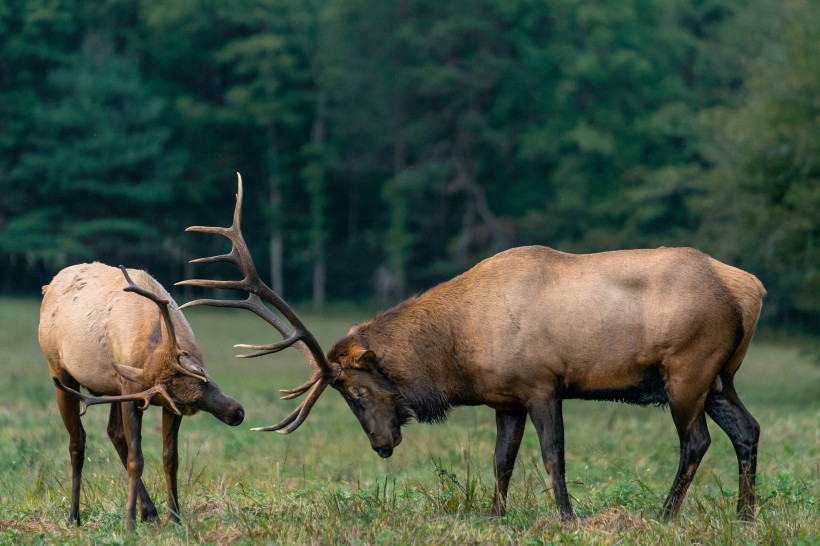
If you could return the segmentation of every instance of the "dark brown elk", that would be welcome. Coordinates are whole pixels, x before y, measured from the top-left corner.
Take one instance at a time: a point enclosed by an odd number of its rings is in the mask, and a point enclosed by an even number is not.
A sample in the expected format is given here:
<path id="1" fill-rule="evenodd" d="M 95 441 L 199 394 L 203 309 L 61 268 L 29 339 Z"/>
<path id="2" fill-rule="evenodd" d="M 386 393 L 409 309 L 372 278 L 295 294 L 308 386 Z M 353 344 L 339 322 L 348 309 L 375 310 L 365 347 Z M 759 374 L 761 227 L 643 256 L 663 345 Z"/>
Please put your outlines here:
<path id="1" fill-rule="evenodd" d="M 400 427 L 412 418 L 427 423 L 442 421 L 453 406 L 486 405 L 496 410 L 497 438 L 494 459 L 496 482 L 492 514 L 505 514 L 508 487 L 527 418 L 534 424 L 561 519 L 573 518 L 565 480 L 562 401 L 568 399 L 612 400 L 644 405 L 668 405 L 680 440 L 680 464 L 662 511 L 664 520 L 675 516 L 710 441 L 705 418 L 707 414 L 730 436 L 739 464 L 738 516 L 746 521 L 754 518 L 756 458 L 760 426 L 742 404 L 734 387 L 734 377 L 753 338 L 765 291 L 756 277 L 690 248 L 663 248 L 574 255 L 539 246 L 515 248 L 486 259 L 465 273 L 352 328 L 324 357 L 317 343 L 288 306 L 259 279 L 240 229 L 242 192 L 241 181 L 231 228 L 188 228 L 227 236 L 234 244 L 230 254 L 205 260 L 234 262 L 244 276 L 243 281 L 185 281 L 189 284 L 248 291 L 248 301 L 201 300 L 193 303 L 248 308 L 266 317 L 286 339 L 268 346 L 242 346 L 258 350 L 249 357 L 275 352 L 296 343 L 308 354 L 315 371 L 307 383 L 285 393 L 287 399 L 309 392 L 302 405 L 278 424 L 258 429 L 289 433 L 299 427 L 327 384 L 341 393 L 380 456 L 389 457 L 402 438 Z M 259 299 L 272 303 L 294 325 L 294 329 L 272 320 Z"/>
<path id="2" fill-rule="evenodd" d="M 40 313 L 39 340 L 55 385 L 59 411 L 70 438 L 69 448 L 72 470 L 71 522 L 80 525 L 79 501 L 86 435 L 80 418 L 91 404 L 111 403 L 108 434 L 128 474 L 129 490 L 126 513 L 126 527 L 131 531 L 135 528 L 137 499 L 143 520 L 158 520 L 158 514 L 142 481 L 143 461 L 141 446 L 142 411 L 150 404 L 162 406 L 163 466 L 167 485 L 168 521 L 179 522 L 179 509 L 177 492 L 178 434 L 182 417 L 203 410 L 234 427 L 243 421 L 244 411 L 241 405 L 223 393 L 202 367 L 203 357 L 188 323 L 171 297 L 157 281 L 143 271 L 118 269 L 98 263 L 71 266 L 60 271 L 43 290 L 44 296 Z M 79 393 L 80 386 L 90 390 L 92 397 Z"/>

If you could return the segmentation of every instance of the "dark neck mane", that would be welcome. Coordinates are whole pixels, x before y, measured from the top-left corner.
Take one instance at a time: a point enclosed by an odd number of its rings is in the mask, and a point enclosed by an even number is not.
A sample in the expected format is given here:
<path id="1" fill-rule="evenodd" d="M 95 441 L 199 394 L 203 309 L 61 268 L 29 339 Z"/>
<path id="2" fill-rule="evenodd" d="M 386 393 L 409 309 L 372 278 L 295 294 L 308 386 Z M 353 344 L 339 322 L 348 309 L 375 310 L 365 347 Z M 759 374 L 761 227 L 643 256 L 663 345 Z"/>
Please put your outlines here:
<path id="1" fill-rule="evenodd" d="M 397 385 L 400 395 L 415 414 L 419 422 L 426 423 L 438 423 L 445 420 L 449 411 L 453 407 L 448 399 L 447 395 L 439 390 L 429 388 L 426 386 L 422 387 L 416 386 L 412 388 L 403 388 Z"/>
<path id="2" fill-rule="evenodd" d="M 460 323 L 457 317 L 448 316 L 439 306 L 433 306 L 423 297 L 412 298 L 376 317 L 364 326 L 363 335 L 369 348 L 378 354 L 380 371 L 393 383 L 404 400 L 416 414 L 419 422 L 434 423 L 443 421 L 451 408 L 461 404 L 470 397 L 471 389 L 469 381 L 462 372 L 458 360 L 458 335 Z"/>

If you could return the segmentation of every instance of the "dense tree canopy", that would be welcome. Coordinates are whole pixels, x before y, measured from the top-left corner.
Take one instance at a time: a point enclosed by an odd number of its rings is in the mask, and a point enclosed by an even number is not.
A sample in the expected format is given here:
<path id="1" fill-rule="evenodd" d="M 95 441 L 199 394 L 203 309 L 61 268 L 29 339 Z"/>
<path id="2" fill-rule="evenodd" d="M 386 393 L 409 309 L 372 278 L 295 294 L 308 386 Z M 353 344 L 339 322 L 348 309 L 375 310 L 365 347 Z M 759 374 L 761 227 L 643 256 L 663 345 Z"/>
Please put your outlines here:
<path id="1" fill-rule="evenodd" d="M 818 229 L 820 129 L 820 9 L 810 0 L 755 0 L 742 8 L 727 0 L 531 1 L 330 0 L 140 1 L 104 2 L 0 0 L 0 278 L 7 293 L 32 291 L 63 265 L 90 259 L 147 267 L 167 284 L 181 278 L 189 256 L 223 250 L 219 242 L 181 233 L 185 225 L 228 222 L 236 170 L 244 174 L 247 194 L 245 232 L 261 270 L 289 298 L 308 300 L 393 300 L 449 277 L 496 251 L 519 244 L 544 244 L 576 253 L 656 245 L 692 245 L 760 276 L 770 291 L 769 318 L 812 328 L 820 319 Z"/>

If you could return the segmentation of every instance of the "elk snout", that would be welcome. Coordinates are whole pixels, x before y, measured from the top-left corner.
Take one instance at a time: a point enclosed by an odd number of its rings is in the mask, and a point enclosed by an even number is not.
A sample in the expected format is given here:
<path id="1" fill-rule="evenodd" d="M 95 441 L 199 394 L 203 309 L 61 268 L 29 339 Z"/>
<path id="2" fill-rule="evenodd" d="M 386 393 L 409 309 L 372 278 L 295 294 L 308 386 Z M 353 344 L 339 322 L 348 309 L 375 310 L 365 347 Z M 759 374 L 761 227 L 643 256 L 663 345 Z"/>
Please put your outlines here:
<path id="1" fill-rule="evenodd" d="M 242 423 L 245 416 L 245 412 L 243 406 L 238 402 L 232 398 L 222 393 L 214 383 L 210 382 L 210 392 L 200 400 L 198 407 L 204 411 L 208 412 L 221 421 L 231 426 L 236 426 Z"/>
<path id="2" fill-rule="evenodd" d="M 236 401 L 229 397 L 224 396 L 225 400 L 216 411 L 209 410 L 216 418 L 228 425 L 233 426 L 237 426 L 243 422 L 245 415 L 243 406 Z"/>
<path id="3" fill-rule="evenodd" d="M 371 448 L 381 457 L 386 459 L 392 455 L 394 448 L 398 446 L 402 441 L 402 437 L 400 431 L 396 430 L 392 435 L 391 441 L 379 441 L 378 438 L 371 436 Z"/>
<path id="4" fill-rule="evenodd" d="M 236 403 L 234 408 L 229 413 L 225 418 L 220 418 L 222 421 L 231 426 L 238 426 L 243 422 L 245 414 L 244 409 L 239 403 Z"/>

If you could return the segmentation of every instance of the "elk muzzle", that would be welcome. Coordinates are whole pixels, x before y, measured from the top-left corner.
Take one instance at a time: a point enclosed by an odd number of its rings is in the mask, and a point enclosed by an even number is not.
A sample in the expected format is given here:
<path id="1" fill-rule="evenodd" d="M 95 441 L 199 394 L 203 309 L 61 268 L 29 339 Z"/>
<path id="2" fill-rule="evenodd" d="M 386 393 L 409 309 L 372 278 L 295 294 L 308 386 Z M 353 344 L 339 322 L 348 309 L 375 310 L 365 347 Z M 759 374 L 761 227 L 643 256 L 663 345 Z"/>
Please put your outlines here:
<path id="1" fill-rule="evenodd" d="M 390 428 L 392 429 L 386 433 L 378 434 L 374 432 L 369 432 L 368 435 L 371 444 L 371 448 L 381 457 L 386 459 L 392 455 L 394 448 L 401 444 L 402 438 L 400 429 L 397 425 Z"/>
<path id="2" fill-rule="evenodd" d="M 231 426 L 237 426 L 243 422 L 245 414 L 243 406 L 232 398 L 224 394 L 214 382 L 210 381 L 205 393 L 196 405 L 198 409 L 208 412 L 221 421 Z"/>

